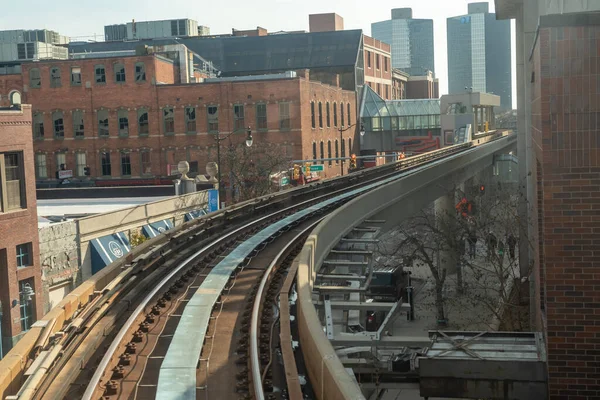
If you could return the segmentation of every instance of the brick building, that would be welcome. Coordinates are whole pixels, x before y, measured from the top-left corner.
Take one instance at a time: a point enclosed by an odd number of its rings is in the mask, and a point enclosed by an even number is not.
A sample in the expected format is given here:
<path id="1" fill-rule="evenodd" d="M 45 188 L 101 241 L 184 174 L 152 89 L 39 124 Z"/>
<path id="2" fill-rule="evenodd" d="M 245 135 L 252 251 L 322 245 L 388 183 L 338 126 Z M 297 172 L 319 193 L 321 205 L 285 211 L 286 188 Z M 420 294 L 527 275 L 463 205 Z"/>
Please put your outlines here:
<path id="1" fill-rule="evenodd" d="M 375 91 L 379 96 L 386 100 L 393 100 L 392 79 L 392 69 L 391 62 L 390 45 L 365 35 L 363 35 L 364 49 L 364 68 L 365 84 Z"/>
<path id="2" fill-rule="evenodd" d="M 600 277 L 596 270 L 600 264 L 598 252 L 600 245 L 600 131 L 600 60 L 597 56 L 600 48 L 600 13 L 589 14 L 553 15 L 541 16 L 537 39 L 534 44 L 531 66 L 533 70 L 531 95 L 533 154 L 532 174 L 536 180 L 534 209 L 539 241 L 535 241 L 536 295 L 532 297 L 538 311 L 537 323 L 547 334 L 549 369 L 549 391 L 552 399 L 595 398 L 600 395 L 600 378 L 597 368 L 600 362 L 600 308 L 597 289 Z"/>
<path id="3" fill-rule="evenodd" d="M 23 105 L 20 107 L 0 108 L 0 295 L 2 318 L 1 323 L 2 355 L 6 353 L 43 313 L 37 222 L 37 216 L 32 142 L 31 133 L 31 106 Z"/>
<path id="4" fill-rule="evenodd" d="M 346 130 L 341 144 L 338 127 L 357 124 L 355 92 L 339 88 L 339 78 L 336 74 L 329 80 L 333 85 L 310 81 L 310 71 L 304 69 L 299 76 L 295 73 L 234 78 L 206 79 L 204 83 L 183 83 L 176 62 L 156 54 L 139 56 L 57 61 L 22 65 L 22 81 L 24 101 L 31 103 L 33 108 L 33 131 L 35 154 L 35 173 L 38 181 L 55 179 L 58 169 L 72 170 L 75 178 L 84 178 L 86 166 L 90 168 L 90 177 L 99 184 L 130 183 L 152 183 L 169 176 L 172 166 L 183 160 L 188 160 L 196 171 L 203 171 L 207 161 L 216 161 L 215 133 L 241 132 L 237 140 L 242 141 L 247 127 L 251 127 L 256 143 L 265 142 L 278 145 L 289 159 L 310 159 L 339 153 L 342 143 L 349 152 L 355 142 L 356 128 Z M 323 178 L 340 173 L 339 165 L 326 166 Z"/>

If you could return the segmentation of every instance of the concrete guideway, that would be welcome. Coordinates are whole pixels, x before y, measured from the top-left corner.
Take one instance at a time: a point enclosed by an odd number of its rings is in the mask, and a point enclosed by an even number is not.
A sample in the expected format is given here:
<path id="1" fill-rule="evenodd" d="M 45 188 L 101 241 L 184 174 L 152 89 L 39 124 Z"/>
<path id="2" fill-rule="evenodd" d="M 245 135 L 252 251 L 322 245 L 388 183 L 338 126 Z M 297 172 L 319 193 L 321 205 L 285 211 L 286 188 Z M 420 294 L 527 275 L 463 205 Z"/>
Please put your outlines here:
<path id="1" fill-rule="evenodd" d="M 402 221 L 419 210 L 422 206 L 440 197 L 452 189 L 449 185 L 453 182 L 466 180 L 478 170 L 492 163 L 494 154 L 507 152 L 516 145 L 516 135 L 505 135 L 500 138 L 489 142 L 478 140 L 474 147 L 441 160 L 431 162 L 403 178 L 369 192 L 351 201 L 327 217 L 313 232 L 300 255 L 300 266 L 298 274 L 299 322 L 301 345 L 306 360 L 311 381 L 319 399 L 360 399 L 364 398 L 357 383 L 340 362 L 332 345 L 323 332 L 320 321 L 312 301 L 312 289 L 317 273 L 332 249 L 356 227 L 368 219 L 380 219 L 392 224 Z M 393 214 L 384 212 L 394 205 Z"/>

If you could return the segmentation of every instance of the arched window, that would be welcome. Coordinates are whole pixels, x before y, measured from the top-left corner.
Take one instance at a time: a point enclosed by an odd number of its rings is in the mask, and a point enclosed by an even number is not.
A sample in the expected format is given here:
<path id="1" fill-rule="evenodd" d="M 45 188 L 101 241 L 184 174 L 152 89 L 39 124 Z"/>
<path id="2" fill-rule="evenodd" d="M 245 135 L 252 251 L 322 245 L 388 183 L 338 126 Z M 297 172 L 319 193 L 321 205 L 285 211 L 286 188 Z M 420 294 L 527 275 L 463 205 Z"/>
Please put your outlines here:
<path id="1" fill-rule="evenodd" d="M 138 82 L 145 82 L 146 80 L 145 65 L 143 62 L 137 62 L 135 65 L 135 81 Z"/>
<path id="2" fill-rule="evenodd" d="M 148 112 L 146 109 L 142 108 L 137 110 L 138 118 L 138 134 L 141 136 L 147 136 L 149 133 L 149 123 Z"/>
<path id="3" fill-rule="evenodd" d="M 336 159 L 339 158 L 339 143 L 337 139 L 335 141 L 335 157 Z M 336 160 L 336 164 L 339 164 L 339 160 Z"/>
<path id="4" fill-rule="evenodd" d="M 61 71 L 59 67 L 52 67 L 50 70 L 50 86 L 54 88 L 62 86 L 61 85 Z"/>
<path id="5" fill-rule="evenodd" d="M 334 102 L 333 105 L 333 121 L 334 127 L 337 127 L 338 125 L 337 108 L 337 103 Z"/>
<path id="6" fill-rule="evenodd" d="M 41 86 L 41 77 L 40 70 L 37 68 L 33 68 L 29 70 L 30 86 L 32 88 L 40 88 Z"/>
<path id="7" fill-rule="evenodd" d="M 318 109 L 319 123 L 319 127 L 322 128 L 323 128 L 323 119 L 322 104 L 320 101 L 318 104 Z"/>
<path id="8" fill-rule="evenodd" d="M 43 139 L 44 137 L 44 117 L 42 113 L 35 113 L 33 116 L 33 135 L 34 139 Z"/>
<path id="9" fill-rule="evenodd" d="M 317 146 L 316 142 L 313 142 L 312 146 L 313 152 L 313 160 L 317 159 Z"/>
<path id="10" fill-rule="evenodd" d="M 321 164 L 325 163 L 323 161 L 324 157 L 325 159 L 324 154 L 324 144 L 322 140 L 320 143 L 320 154 Z"/>
<path id="11" fill-rule="evenodd" d="M 316 127 L 315 109 L 315 103 L 313 102 L 311 102 L 311 125 L 313 129 Z"/>
<path id="12" fill-rule="evenodd" d="M 116 83 L 125 83 L 126 81 L 126 72 L 124 64 L 120 63 L 115 63 L 114 65 L 113 63 L 114 74 L 114 78 Z"/>
<path id="13" fill-rule="evenodd" d="M 18 91 L 15 90 L 9 93 L 9 101 L 11 106 L 14 106 L 21 105 L 21 93 Z"/>
<path id="14" fill-rule="evenodd" d="M 63 112 L 61 111 L 57 111 L 52 113 L 53 125 L 54 133 L 54 137 L 58 139 L 63 139 L 64 137 L 64 119 Z"/>
<path id="15" fill-rule="evenodd" d="M 328 101 L 326 104 L 326 125 L 329 129 L 330 125 L 331 127 L 330 122 L 330 104 Z"/>
<path id="16" fill-rule="evenodd" d="M 109 129 L 108 110 L 99 110 L 98 113 L 98 136 L 101 137 L 105 137 L 103 138 L 109 137 Z"/>
<path id="17" fill-rule="evenodd" d="M 84 125 L 84 116 L 83 111 L 79 110 L 77 110 L 73 112 L 73 121 L 74 137 L 77 138 L 83 138 L 85 134 Z"/>
<path id="18" fill-rule="evenodd" d="M 97 65 L 94 67 L 95 77 L 95 82 L 98 84 L 105 84 L 106 82 L 106 71 L 104 65 Z"/>
<path id="19" fill-rule="evenodd" d="M 343 128 L 344 124 L 344 104 L 342 103 L 340 103 L 340 119 L 341 125 Z"/>
<path id="20" fill-rule="evenodd" d="M 123 137 L 127 137 L 129 134 L 129 125 L 128 114 L 128 110 L 123 109 L 119 109 L 118 112 L 119 135 L 119 136 Z"/>
<path id="21" fill-rule="evenodd" d="M 331 166 L 332 164 L 332 159 L 331 161 L 332 155 L 332 147 L 330 139 L 328 142 L 327 148 L 328 146 L 328 156 L 329 160 L 328 161 L 328 165 Z"/>
<path id="22" fill-rule="evenodd" d="M 347 125 L 350 126 L 351 124 L 351 104 L 349 103 L 347 103 Z"/>

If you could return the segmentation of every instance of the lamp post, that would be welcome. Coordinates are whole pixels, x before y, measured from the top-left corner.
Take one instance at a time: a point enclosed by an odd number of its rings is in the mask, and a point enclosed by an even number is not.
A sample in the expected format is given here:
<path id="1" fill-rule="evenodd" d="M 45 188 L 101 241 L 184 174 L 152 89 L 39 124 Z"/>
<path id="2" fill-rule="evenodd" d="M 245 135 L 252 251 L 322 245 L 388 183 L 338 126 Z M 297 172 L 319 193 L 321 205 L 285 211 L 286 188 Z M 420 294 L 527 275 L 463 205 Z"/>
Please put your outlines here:
<path id="1" fill-rule="evenodd" d="M 217 174 L 219 198 L 219 207 L 220 209 L 221 197 L 221 160 L 220 143 L 228 138 L 236 132 L 231 132 L 223 137 L 220 137 L 219 131 L 214 134 L 214 138 L 217 143 Z M 246 131 L 247 135 L 246 138 L 245 143 L 247 147 L 251 147 L 253 143 L 253 138 L 251 132 L 251 128 L 249 125 Z"/>
<path id="2" fill-rule="evenodd" d="M 355 124 L 349 125 L 349 126 L 345 128 L 341 125 L 338 129 L 340 133 L 340 144 L 342 152 L 340 152 L 341 160 L 341 176 L 345 175 L 344 174 L 344 158 L 341 153 L 345 153 L 345 146 L 342 144 L 344 143 L 343 138 L 343 132 L 344 132 L 354 127 L 360 123 L 360 136 L 364 136 L 365 132 L 364 125 L 362 122 L 357 121 Z"/>

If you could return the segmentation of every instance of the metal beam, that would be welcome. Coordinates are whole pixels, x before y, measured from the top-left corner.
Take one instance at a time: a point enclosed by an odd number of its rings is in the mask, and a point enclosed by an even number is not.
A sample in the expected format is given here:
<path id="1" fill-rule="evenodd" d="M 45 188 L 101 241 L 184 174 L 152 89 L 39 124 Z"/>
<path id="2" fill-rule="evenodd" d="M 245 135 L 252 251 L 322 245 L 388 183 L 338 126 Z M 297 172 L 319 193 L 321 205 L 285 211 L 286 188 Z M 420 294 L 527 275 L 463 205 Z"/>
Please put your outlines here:
<path id="1" fill-rule="evenodd" d="M 387 336 L 381 337 L 379 341 L 377 341 L 365 335 L 355 334 L 339 334 L 330 339 L 332 346 L 371 346 L 379 348 L 402 347 L 413 347 L 422 348 L 431 346 L 431 341 L 428 337 L 424 336 L 410 337 L 412 336 Z"/>
<path id="2" fill-rule="evenodd" d="M 326 265 L 347 266 L 365 266 L 369 265 L 369 262 L 365 261 L 360 261 L 340 260 L 324 260 L 322 265 Z"/>
<path id="3" fill-rule="evenodd" d="M 333 327 L 333 321 L 332 310 L 330 304 L 330 300 L 326 299 L 324 302 L 325 306 L 325 310 L 326 330 L 328 339 L 332 340 L 334 336 Z"/>
<path id="4" fill-rule="evenodd" d="M 365 232 L 374 233 L 380 230 L 380 228 L 366 227 L 356 227 L 351 230 L 358 232 Z"/>
<path id="5" fill-rule="evenodd" d="M 373 311 L 387 311 L 391 309 L 397 303 L 387 302 L 369 302 L 371 303 L 364 302 L 340 301 L 330 301 L 331 308 L 334 309 L 348 310 Z M 410 303 L 403 303 L 400 307 L 402 311 L 410 311 Z M 315 305 L 318 306 L 324 306 L 323 302 L 318 301 Z"/>
<path id="6" fill-rule="evenodd" d="M 340 239 L 340 242 L 357 243 L 378 243 L 379 241 L 378 239 L 366 238 L 344 238 Z"/>
<path id="7" fill-rule="evenodd" d="M 348 286 L 321 286 L 315 285 L 314 287 L 314 291 L 326 292 L 339 293 L 359 293 L 364 292 L 368 289 L 364 288 L 355 288 Z"/>
<path id="8" fill-rule="evenodd" d="M 367 256 L 368 255 L 372 255 L 373 253 L 372 251 L 364 250 L 349 250 L 335 249 L 330 251 L 330 254 L 342 254 L 359 255 L 363 255 Z M 326 262 L 325 260 L 324 263 Z"/>
<path id="9" fill-rule="evenodd" d="M 354 275 L 348 274 L 317 274 L 317 278 L 323 280 L 348 281 L 346 280 L 357 281 L 364 281 L 368 278 L 365 276 Z"/>

